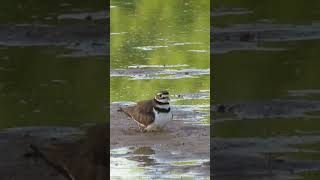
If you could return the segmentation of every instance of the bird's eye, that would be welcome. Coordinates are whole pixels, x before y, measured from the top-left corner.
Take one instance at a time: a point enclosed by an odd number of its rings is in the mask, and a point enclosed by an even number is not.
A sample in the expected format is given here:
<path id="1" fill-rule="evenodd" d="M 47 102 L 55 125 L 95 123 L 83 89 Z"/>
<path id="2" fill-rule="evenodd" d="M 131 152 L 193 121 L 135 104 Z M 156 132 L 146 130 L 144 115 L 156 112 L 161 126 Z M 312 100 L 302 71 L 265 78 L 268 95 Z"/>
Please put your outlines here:
<path id="1" fill-rule="evenodd" d="M 162 98 L 162 94 L 160 94 L 159 97 Z"/>

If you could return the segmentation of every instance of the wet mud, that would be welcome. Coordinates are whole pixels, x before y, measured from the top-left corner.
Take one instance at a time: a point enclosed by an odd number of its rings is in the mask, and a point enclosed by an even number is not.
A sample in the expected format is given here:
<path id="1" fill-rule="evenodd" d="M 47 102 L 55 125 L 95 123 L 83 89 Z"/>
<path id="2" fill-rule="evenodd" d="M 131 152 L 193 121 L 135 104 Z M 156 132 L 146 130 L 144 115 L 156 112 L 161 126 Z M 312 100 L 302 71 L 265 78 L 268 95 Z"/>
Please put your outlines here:
<path id="1" fill-rule="evenodd" d="M 27 177 L 31 179 L 59 179 L 63 180 L 70 179 L 81 179 L 85 180 L 89 179 L 102 180 L 107 178 L 107 138 L 109 131 L 105 125 L 97 125 L 82 129 L 76 128 L 54 127 L 37 127 L 15 128 L 1 131 L 0 136 L 0 146 L 3 150 L 0 157 L 2 163 L 0 168 L 1 178 L 5 180 L 14 179 L 21 180 Z"/>
<path id="2" fill-rule="evenodd" d="M 230 120 L 240 119 L 252 119 L 275 118 L 318 118 L 317 114 L 313 115 L 310 113 L 320 111 L 320 101 L 312 100 L 286 100 L 282 99 L 282 100 L 279 99 L 277 100 L 257 102 L 253 102 L 233 103 L 217 104 L 211 107 L 213 111 L 219 113 L 224 114 L 228 114 Z M 215 119 L 218 121 L 227 120 L 228 117 L 222 119 L 222 116 Z"/>
<path id="3" fill-rule="evenodd" d="M 89 23 L 81 25 L 62 25 L 32 24 L 1 25 L 0 26 L 0 45 L 9 46 L 19 47 L 30 46 L 58 46 L 63 47 L 72 51 L 72 52 L 63 56 L 79 57 L 77 56 L 100 56 L 109 54 L 108 42 L 107 35 L 109 30 L 104 23 L 100 23 L 92 24 Z"/>
<path id="4" fill-rule="evenodd" d="M 143 179 L 162 178 L 180 179 L 184 177 L 187 178 L 208 179 L 209 175 L 209 141 L 210 135 L 209 126 L 198 125 L 186 123 L 180 120 L 173 120 L 166 128 L 159 132 L 149 133 L 141 133 L 138 129 L 137 124 L 123 113 L 118 111 L 120 105 L 114 104 L 111 107 L 111 124 L 110 129 L 111 137 L 110 141 L 111 149 L 111 179 L 123 178 L 124 172 L 132 172 L 134 168 L 140 168 L 141 171 L 133 172 L 130 178 L 133 179 L 139 176 Z"/>
<path id="5" fill-rule="evenodd" d="M 213 160 L 211 166 L 211 175 L 218 179 L 253 179 L 304 179 L 303 172 L 319 171 L 320 167 L 319 154 L 319 132 L 316 124 L 319 117 L 319 89 L 304 89 L 306 84 L 298 84 L 299 90 L 281 89 L 288 94 L 283 97 L 266 100 L 266 97 L 258 97 L 254 100 L 250 101 L 234 102 L 230 101 L 210 106 L 213 113 L 212 127 L 214 136 L 211 140 L 211 156 Z M 259 16 L 253 9 L 235 8 L 216 8 L 211 13 L 211 17 L 216 20 L 211 28 L 211 36 L 213 40 L 211 44 L 211 55 L 232 55 L 232 53 L 247 54 L 251 55 L 258 51 L 266 54 L 276 52 L 280 54 L 292 53 L 301 50 L 300 45 L 306 42 L 317 42 L 320 38 L 320 27 L 318 22 L 302 22 L 295 24 L 275 23 L 282 18 L 276 17 L 269 19 Z M 253 63 L 247 65 L 254 67 L 257 59 L 252 59 Z M 307 56 L 302 56 L 303 60 L 309 60 Z M 225 18 L 227 25 L 220 18 Z M 229 59 L 233 61 L 239 59 Z M 305 65 L 302 63 L 297 66 Z"/>
<path id="6" fill-rule="evenodd" d="M 110 72 L 110 76 L 113 77 L 130 77 L 131 80 L 139 80 L 158 79 L 172 79 L 191 78 L 195 78 L 204 75 L 209 75 L 210 73 L 210 69 L 182 69 L 180 70 L 167 68 L 165 64 L 161 67 L 153 68 L 145 68 L 125 69 L 112 69 Z"/>
<path id="7" fill-rule="evenodd" d="M 300 178 L 299 173 L 312 170 L 319 170 L 320 166 L 320 161 L 309 159 L 298 158 L 291 155 L 295 153 L 310 153 L 311 150 L 295 148 L 289 145 L 302 144 L 307 144 L 318 143 L 320 139 L 320 136 L 304 137 L 293 136 L 289 137 L 258 138 L 214 138 L 211 140 L 212 154 L 214 161 L 212 164 L 212 176 L 217 178 L 234 179 L 258 179 L 262 178 L 267 179 L 285 179 Z"/>
<path id="8" fill-rule="evenodd" d="M 311 118 L 318 118 L 318 115 L 307 115 L 313 112 L 319 112 L 319 101 L 303 100 L 273 100 L 273 101 L 221 104 L 213 106 L 212 109 L 216 115 L 214 116 L 213 125 L 214 128 L 221 125 L 226 122 L 230 121 L 236 123 L 234 120 L 239 121 L 246 121 L 246 124 L 254 126 L 262 131 L 269 131 L 273 124 L 278 125 L 279 129 L 270 130 L 275 134 L 264 132 L 254 132 L 256 137 L 249 137 L 253 135 L 243 135 L 246 137 L 236 137 L 237 135 L 228 138 L 216 137 L 211 139 L 211 155 L 214 160 L 211 172 L 213 177 L 231 179 L 258 179 L 262 177 L 265 179 L 283 179 L 302 178 L 301 173 L 308 171 L 316 171 L 320 169 L 320 161 L 311 157 L 313 153 L 320 153 L 317 149 L 308 148 L 308 145 L 313 147 L 320 142 L 319 131 L 312 131 L 304 126 L 296 126 L 294 119 L 298 118 L 297 123 L 302 124 L 304 119 L 308 125 Z M 287 127 L 292 124 L 292 130 L 288 132 L 281 124 L 288 123 Z M 264 124 L 260 126 L 255 126 L 257 121 Z"/>
<path id="9" fill-rule="evenodd" d="M 277 46 L 273 47 L 269 43 L 279 42 L 283 42 L 313 40 L 320 40 L 320 23 L 313 23 L 309 25 L 280 24 L 271 23 L 273 21 L 266 19 L 261 19 L 261 21 L 256 22 L 252 24 L 238 24 L 228 25 L 224 27 L 212 27 L 211 36 L 213 37 L 213 41 L 211 45 L 211 53 L 222 54 L 237 51 L 285 51 L 290 50 L 285 47 L 281 47 Z M 254 12 L 243 8 L 232 8 L 230 9 L 217 9 L 210 15 L 214 18 L 226 16 L 244 16 L 254 14 Z"/>

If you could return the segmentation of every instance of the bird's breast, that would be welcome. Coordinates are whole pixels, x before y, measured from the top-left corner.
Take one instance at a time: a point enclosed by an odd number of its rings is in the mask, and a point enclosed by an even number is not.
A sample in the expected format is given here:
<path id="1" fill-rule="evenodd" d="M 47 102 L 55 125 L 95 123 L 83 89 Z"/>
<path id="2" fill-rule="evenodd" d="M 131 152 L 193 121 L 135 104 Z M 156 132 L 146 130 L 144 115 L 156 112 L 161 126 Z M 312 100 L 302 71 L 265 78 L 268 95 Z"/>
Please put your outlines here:
<path id="1" fill-rule="evenodd" d="M 167 112 L 159 112 L 155 110 L 154 109 L 155 119 L 154 123 L 159 126 L 163 127 L 165 125 L 170 121 L 172 120 L 172 115 L 171 111 Z"/>

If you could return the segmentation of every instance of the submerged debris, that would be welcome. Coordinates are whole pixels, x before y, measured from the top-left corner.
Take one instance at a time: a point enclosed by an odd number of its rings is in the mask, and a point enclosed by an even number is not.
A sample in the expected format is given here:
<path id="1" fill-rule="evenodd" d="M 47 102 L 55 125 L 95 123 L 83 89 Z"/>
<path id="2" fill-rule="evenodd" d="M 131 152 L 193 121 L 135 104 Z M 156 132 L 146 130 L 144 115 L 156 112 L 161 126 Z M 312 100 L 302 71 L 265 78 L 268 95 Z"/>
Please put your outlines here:
<path id="1" fill-rule="evenodd" d="M 70 180 L 86 180 L 90 179 L 95 180 L 103 180 L 107 178 L 107 171 L 106 173 L 107 165 L 107 141 L 109 137 L 109 128 L 105 125 L 101 124 L 88 128 L 85 136 L 79 139 L 68 139 L 62 138 L 56 139 L 40 143 L 36 141 L 35 142 L 31 142 L 30 146 L 32 153 L 28 152 L 23 156 L 30 158 L 41 159 L 51 167 L 63 176 Z"/>

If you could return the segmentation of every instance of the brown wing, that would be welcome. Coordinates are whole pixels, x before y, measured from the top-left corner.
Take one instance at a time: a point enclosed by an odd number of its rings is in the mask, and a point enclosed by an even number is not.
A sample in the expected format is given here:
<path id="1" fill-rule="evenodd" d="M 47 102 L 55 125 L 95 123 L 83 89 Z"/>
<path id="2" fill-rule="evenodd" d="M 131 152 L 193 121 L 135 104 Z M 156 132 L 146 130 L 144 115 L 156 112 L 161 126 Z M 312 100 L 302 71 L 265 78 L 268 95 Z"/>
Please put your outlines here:
<path id="1" fill-rule="evenodd" d="M 127 115 L 132 118 L 132 115 L 131 115 L 133 112 L 135 108 L 135 106 L 131 107 L 120 107 L 120 111 L 122 111 Z"/>
<path id="2" fill-rule="evenodd" d="M 138 104 L 132 107 L 122 108 L 120 109 L 132 118 L 142 124 L 146 127 L 154 121 L 153 106 L 153 100 L 144 100 L 146 101 L 141 101 L 137 103 Z"/>

